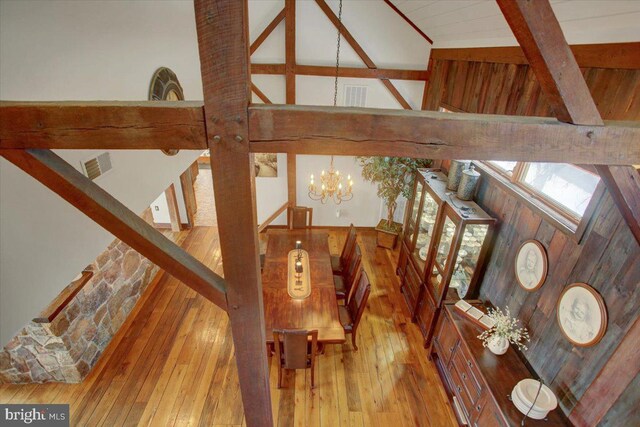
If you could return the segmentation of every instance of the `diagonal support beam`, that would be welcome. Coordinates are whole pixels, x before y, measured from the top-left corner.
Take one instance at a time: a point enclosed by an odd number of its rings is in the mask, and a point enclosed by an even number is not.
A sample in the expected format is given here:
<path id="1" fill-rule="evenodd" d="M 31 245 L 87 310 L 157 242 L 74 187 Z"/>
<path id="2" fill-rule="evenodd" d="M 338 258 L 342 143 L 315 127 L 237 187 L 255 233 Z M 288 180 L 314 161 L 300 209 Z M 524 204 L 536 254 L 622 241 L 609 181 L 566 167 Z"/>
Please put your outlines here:
<path id="1" fill-rule="evenodd" d="M 246 0 L 195 0 L 195 11 L 202 79 L 208 144 L 211 151 L 211 164 L 224 272 L 227 288 L 228 310 L 232 332 L 239 380 L 247 427 L 273 426 L 269 383 L 262 286 L 260 275 L 255 194 L 254 166 L 249 148 L 247 111 L 250 100 L 250 72 L 248 38 L 248 5 Z"/>
<path id="2" fill-rule="evenodd" d="M 603 121 L 591 95 L 573 54 L 564 36 L 550 4 L 547 0 L 498 0 L 498 4 L 521 46 L 530 65 L 533 69 L 543 91 L 559 119 L 566 122 L 585 125 L 602 126 Z M 596 167 L 636 239 L 640 244 L 640 182 L 637 171 L 631 166 L 618 166 L 614 168 L 602 165 Z M 636 147 L 640 145 L 640 139 L 630 143 Z"/>
<path id="3" fill-rule="evenodd" d="M 272 103 L 268 97 L 253 83 L 251 83 L 251 88 L 252 92 L 256 94 L 265 104 L 272 104 Z"/>
<path id="4" fill-rule="evenodd" d="M 433 45 L 433 40 L 429 37 L 399 9 L 393 4 L 391 0 L 384 0 L 385 3 L 395 12 L 403 19 L 417 32 L 430 44 Z"/>
<path id="5" fill-rule="evenodd" d="M 354 50 L 369 69 L 378 69 L 372 59 L 368 56 L 364 50 L 347 29 L 339 20 L 332 10 L 324 0 L 316 0 L 316 2 L 321 9 L 333 24 L 340 32 L 345 39 Z M 404 109 L 411 110 L 411 107 L 390 80 L 386 78 L 381 78 L 380 80 Z"/>
<path id="6" fill-rule="evenodd" d="M 250 54 L 253 54 L 261 45 L 285 17 L 285 10 L 284 7 L 265 28 L 263 31 L 250 46 Z"/>
<path id="7" fill-rule="evenodd" d="M 3 150 L 1 155 L 53 191 L 114 235 L 169 273 L 220 307 L 226 310 L 225 280 L 156 230 L 137 215 L 50 150 Z"/>

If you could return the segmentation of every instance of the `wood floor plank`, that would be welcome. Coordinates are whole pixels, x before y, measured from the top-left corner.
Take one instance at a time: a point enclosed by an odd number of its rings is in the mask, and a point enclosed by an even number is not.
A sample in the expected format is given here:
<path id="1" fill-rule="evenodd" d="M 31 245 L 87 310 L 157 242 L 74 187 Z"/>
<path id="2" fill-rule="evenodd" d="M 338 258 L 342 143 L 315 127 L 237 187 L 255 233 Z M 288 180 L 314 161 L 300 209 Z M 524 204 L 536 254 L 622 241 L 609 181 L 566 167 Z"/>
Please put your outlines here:
<path id="1" fill-rule="evenodd" d="M 71 403 L 71 425 L 135 426 L 140 425 L 185 426 L 245 425 L 235 363 L 234 351 L 227 314 L 169 275 L 161 275 L 144 293 L 132 316 L 114 338 L 93 370 L 82 384 L 0 385 L 0 402 L 20 403 L 29 402 Z M 358 331 L 358 351 L 354 351 L 349 338 L 344 345 L 330 346 L 317 359 L 316 388 L 310 389 L 310 370 L 289 371 L 285 374 L 282 389 L 277 389 L 277 368 L 273 359 L 269 360 L 273 415 L 280 426 L 335 426 L 453 426 L 455 420 L 435 368 L 422 344 L 422 336 L 416 325 L 411 322 L 394 272 L 398 252 L 377 248 L 374 231 L 358 230 L 358 240 L 363 252 L 363 264 L 371 279 L 372 293 Z M 183 247 L 213 270 L 222 273 L 222 267 L 216 227 L 195 227 L 179 235 Z M 332 253 L 340 254 L 347 230 L 329 229 L 329 243 Z"/>

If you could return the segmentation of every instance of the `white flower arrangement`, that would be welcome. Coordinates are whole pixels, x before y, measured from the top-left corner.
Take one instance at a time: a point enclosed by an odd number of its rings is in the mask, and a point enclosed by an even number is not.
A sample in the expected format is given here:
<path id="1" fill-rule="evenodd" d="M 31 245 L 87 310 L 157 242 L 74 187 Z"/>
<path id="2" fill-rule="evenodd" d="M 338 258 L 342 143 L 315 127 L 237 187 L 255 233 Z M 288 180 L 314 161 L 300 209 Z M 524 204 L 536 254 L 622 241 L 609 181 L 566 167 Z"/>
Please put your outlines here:
<path id="1" fill-rule="evenodd" d="M 515 345 L 521 350 L 526 350 L 527 348 L 523 341 L 529 341 L 530 339 L 529 334 L 526 328 L 518 326 L 519 320 L 515 318 L 511 317 L 510 311 L 507 305 L 504 313 L 500 308 L 493 309 L 489 307 L 487 315 L 491 319 L 496 323 L 490 328 L 477 337 L 483 341 L 483 346 L 487 347 L 489 343 L 495 336 L 503 338 Z"/>

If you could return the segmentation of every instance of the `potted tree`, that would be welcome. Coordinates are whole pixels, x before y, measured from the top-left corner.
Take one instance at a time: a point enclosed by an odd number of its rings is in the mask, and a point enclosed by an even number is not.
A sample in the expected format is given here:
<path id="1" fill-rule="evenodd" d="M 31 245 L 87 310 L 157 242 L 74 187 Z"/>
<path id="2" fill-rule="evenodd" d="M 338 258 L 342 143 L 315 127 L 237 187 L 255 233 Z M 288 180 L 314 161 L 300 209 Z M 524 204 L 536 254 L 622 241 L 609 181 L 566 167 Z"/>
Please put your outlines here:
<path id="1" fill-rule="evenodd" d="M 362 175 L 365 180 L 377 184 L 377 195 L 385 201 L 387 208 L 387 219 L 381 219 L 376 228 L 378 246 L 392 249 L 396 245 L 398 236 L 402 229 L 402 224 L 393 221 L 394 215 L 397 205 L 397 200 L 400 194 L 404 195 L 407 199 L 411 197 L 415 172 L 419 168 L 428 167 L 432 161 L 428 159 L 417 159 L 405 157 L 358 157 L 359 162 L 363 168 Z"/>

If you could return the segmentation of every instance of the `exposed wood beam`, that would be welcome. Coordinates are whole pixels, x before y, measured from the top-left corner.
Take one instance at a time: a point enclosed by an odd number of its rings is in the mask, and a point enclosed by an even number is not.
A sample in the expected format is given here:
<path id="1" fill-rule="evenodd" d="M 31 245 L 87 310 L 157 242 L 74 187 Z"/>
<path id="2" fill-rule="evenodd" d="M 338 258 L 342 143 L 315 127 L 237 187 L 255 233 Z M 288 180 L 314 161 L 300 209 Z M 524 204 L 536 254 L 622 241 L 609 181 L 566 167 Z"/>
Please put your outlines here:
<path id="1" fill-rule="evenodd" d="M 296 56 L 296 6 L 295 8 L 296 0 L 285 0 L 285 70 L 286 92 L 286 104 L 296 104 L 296 76 L 295 72 Z"/>
<path id="2" fill-rule="evenodd" d="M 251 83 L 251 90 L 266 104 L 272 104 L 272 103 L 268 97 L 253 83 Z"/>
<path id="3" fill-rule="evenodd" d="M 183 229 L 179 212 L 178 202 L 177 200 L 174 183 L 172 183 L 165 191 L 165 195 L 167 202 L 169 213 L 171 230 L 175 232 L 181 231 Z"/>
<path id="4" fill-rule="evenodd" d="M 293 207 L 297 205 L 297 191 L 296 193 L 297 185 L 296 181 L 297 179 L 297 162 L 296 155 L 292 153 L 287 153 L 287 178 L 288 198 L 288 202 L 289 206 Z"/>
<path id="5" fill-rule="evenodd" d="M 429 37 L 417 26 L 401 11 L 389 0 L 384 0 L 387 5 L 393 10 L 403 19 L 417 32 L 425 39 L 428 43 L 433 44 L 433 40 Z"/>
<path id="6" fill-rule="evenodd" d="M 429 74 L 427 70 L 394 69 L 346 67 L 340 66 L 339 71 L 339 77 L 366 78 L 424 81 L 429 79 Z M 335 77 L 335 67 L 314 65 L 307 65 L 295 64 L 295 74 L 300 75 L 318 76 L 331 77 Z M 253 63 L 251 67 L 252 74 L 283 75 L 286 73 L 285 68 L 285 64 L 257 63 Z"/>
<path id="7" fill-rule="evenodd" d="M 582 75 L 565 38 L 551 6 L 547 0 L 530 1 L 526 0 L 496 0 L 499 6 L 534 71 L 539 83 L 558 119 L 565 122 L 586 125 L 602 125 L 602 120 Z"/>
<path id="8" fill-rule="evenodd" d="M 271 215 L 261 224 L 258 227 L 257 232 L 260 233 L 266 229 L 269 224 L 279 217 L 282 213 L 286 211 L 289 206 L 289 202 L 286 202 Z"/>
<path id="9" fill-rule="evenodd" d="M 225 281 L 199 261 L 172 242 L 133 212 L 50 150 L 2 150 L 1 155 L 53 191 L 107 230 L 157 265 L 220 307 L 226 310 Z"/>
<path id="10" fill-rule="evenodd" d="M 267 26 L 251 45 L 250 48 L 250 54 L 254 53 L 285 17 L 285 9 L 283 8 L 276 16 Z"/>
<path id="11" fill-rule="evenodd" d="M 640 173 L 634 166 L 616 166 L 596 165 L 596 168 L 601 178 L 607 187 L 613 199 L 636 239 L 640 244 Z"/>
<path id="12" fill-rule="evenodd" d="M 422 99 L 421 104 L 421 110 L 426 110 L 428 106 L 429 83 L 429 80 L 426 80 L 424 86 Z M 429 59 L 428 63 L 428 67 L 427 69 L 429 76 L 433 67 L 433 60 Z"/>
<path id="13" fill-rule="evenodd" d="M 253 105 L 249 110 L 251 150 L 255 152 L 282 152 L 304 154 L 328 154 L 377 156 L 382 155 L 440 159 L 467 158 L 482 160 L 507 160 L 616 164 L 638 163 L 640 159 L 640 122 L 612 122 L 604 126 L 580 126 L 565 124 L 551 118 L 412 111 L 309 106 Z"/>
<path id="14" fill-rule="evenodd" d="M 629 42 L 627 43 L 616 43 L 573 45 L 569 46 L 579 66 L 585 68 L 630 69 L 640 69 L 640 42 Z M 510 64 L 525 64 L 529 63 L 521 47 L 516 46 L 508 47 L 468 48 L 455 48 L 431 49 L 430 58 L 434 60 L 468 61 L 473 62 L 490 62 Z"/>
<path id="15" fill-rule="evenodd" d="M 596 126 L 604 124 L 602 119 L 571 50 L 565 39 L 558 21 L 548 0 L 538 0 L 534 2 L 523 0 L 498 0 L 498 4 L 533 69 L 543 91 L 559 119 L 570 123 Z M 640 182 L 637 171 L 631 166 L 619 166 L 612 168 L 600 164 L 597 169 L 636 239 L 640 244 Z M 640 147 L 640 138 L 630 143 L 634 147 Z"/>
<path id="16" fill-rule="evenodd" d="M 206 149 L 206 142 L 202 102 L 172 101 L 143 101 L 134 102 L 0 102 L 0 148 L 47 148 L 70 149 Z"/>
<path id="17" fill-rule="evenodd" d="M 254 166 L 249 148 L 247 110 L 250 100 L 250 68 L 248 38 L 248 5 L 246 0 L 195 0 L 195 14 L 203 87 L 207 134 L 215 192 L 216 207 L 224 274 L 227 285 L 227 298 L 241 393 L 247 427 L 273 426 L 267 358 L 262 286 L 261 284 L 255 200 L 255 187 Z"/>
<path id="18" fill-rule="evenodd" d="M 372 59 L 368 56 L 364 50 L 347 29 L 340 21 L 325 1 L 326 0 L 315 0 L 318 5 L 328 18 L 338 30 L 368 68 L 373 69 L 377 68 Z M 392 82 L 387 79 L 382 79 L 383 83 L 404 109 L 412 109 L 408 103 L 402 96 L 392 83 Z"/>

